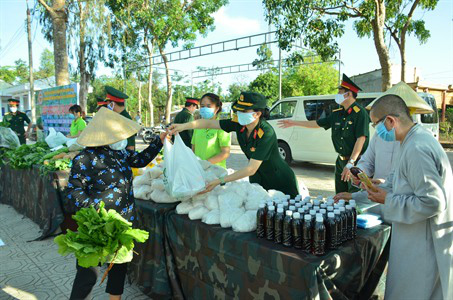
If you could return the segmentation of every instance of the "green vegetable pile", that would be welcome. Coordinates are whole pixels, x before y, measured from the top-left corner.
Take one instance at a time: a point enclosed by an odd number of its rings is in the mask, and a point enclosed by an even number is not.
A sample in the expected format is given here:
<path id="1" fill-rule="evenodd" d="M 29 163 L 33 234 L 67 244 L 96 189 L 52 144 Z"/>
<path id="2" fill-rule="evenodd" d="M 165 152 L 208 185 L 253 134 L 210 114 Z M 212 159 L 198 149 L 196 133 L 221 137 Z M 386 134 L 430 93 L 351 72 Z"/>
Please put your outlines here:
<path id="1" fill-rule="evenodd" d="M 132 224 L 124 219 L 119 213 L 112 209 L 107 212 L 104 208 L 105 204 L 101 200 L 98 213 L 93 206 L 81 209 L 72 217 L 78 223 L 78 232 L 67 231 L 67 234 L 57 236 L 54 240 L 59 247 L 58 252 L 63 256 L 73 253 L 78 260 L 79 265 L 86 268 L 105 263 L 109 259 L 114 258 L 112 262 L 123 260 L 134 247 L 134 240 L 141 243 L 145 242 L 150 235 L 147 231 L 136 229 L 132 229 Z"/>
<path id="2" fill-rule="evenodd" d="M 46 175 L 53 171 L 66 170 L 70 169 L 72 160 L 67 158 L 65 159 L 50 160 L 47 164 L 44 164 L 40 166 L 40 172 L 41 174 Z"/>
<path id="3" fill-rule="evenodd" d="M 20 147 L 4 152 L 2 157 L 3 163 L 7 163 L 9 165 L 14 169 L 27 169 L 32 167 L 32 166 L 41 162 L 42 157 L 46 155 L 50 150 L 48 146 L 45 142 L 40 142 L 30 145 L 21 145 Z"/>

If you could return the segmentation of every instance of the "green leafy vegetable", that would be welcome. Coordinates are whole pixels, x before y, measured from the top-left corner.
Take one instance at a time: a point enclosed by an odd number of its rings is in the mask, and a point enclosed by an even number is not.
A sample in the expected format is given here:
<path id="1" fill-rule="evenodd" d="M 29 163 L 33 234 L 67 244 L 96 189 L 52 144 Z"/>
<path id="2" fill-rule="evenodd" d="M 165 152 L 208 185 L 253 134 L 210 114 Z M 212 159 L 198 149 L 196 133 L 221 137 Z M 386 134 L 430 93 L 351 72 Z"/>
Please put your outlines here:
<path id="1" fill-rule="evenodd" d="M 42 175 L 46 175 L 54 171 L 66 170 L 70 169 L 72 161 L 68 158 L 64 159 L 62 159 L 52 160 L 48 161 L 44 164 L 40 166 L 40 172 Z"/>
<path id="2" fill-rule="evenodd" d="M 98 212 L 92 205 L 88 208 L 83 208 L 76 213 L 72 218 L 78 223 L 78 232 L 67 231 L 67 234 L 58 236 L 53 240 L 59 247 L 58 252 L 62 255 L 74 254 L 78 260 L 79 265 L 86 268 L 102 264 L 114 257 L 113 262 L 118 261 L 122 261 L 134 247 L 134 241 L 142 243 L 148 239 L 149 233 L 146 231 L 138 229 L 132 229 L 132 224 L 126 220 L 118 213 L 112 209 L 106 211 L 104 207 L 106 205 L 101 200 Z"/>
<path id="3" fill-rule="evenodd" d="M 45 142 L 39 142 L 34 144 L 28 145 L 22 145 L 15 149 L 4 152 L 2 158 L 3 162 L 9 165 L 14 169 L 26 169 L 31 168 L 34 164 L 39 164 L 43 156 L 47 154 L 50 150 L 48 146 Z"/>

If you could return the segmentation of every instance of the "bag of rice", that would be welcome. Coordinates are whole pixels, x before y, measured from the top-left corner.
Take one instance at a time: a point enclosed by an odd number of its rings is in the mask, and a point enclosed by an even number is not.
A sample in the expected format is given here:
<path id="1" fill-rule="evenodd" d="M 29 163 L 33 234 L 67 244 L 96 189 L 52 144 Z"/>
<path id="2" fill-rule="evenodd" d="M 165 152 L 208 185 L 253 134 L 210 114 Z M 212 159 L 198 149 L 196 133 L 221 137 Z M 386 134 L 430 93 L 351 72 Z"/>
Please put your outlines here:
<path id="1" fill-rule="evenodd" d="M 223 210 L 221 208 L 220 213 L 220 223 L 221 227 L 226 228 L 231 227 L 233 222 L 237 220 L 246 211 L 242 208 L 231 208 Z"/>
<path id="2" fill-rule="evenodd" d="M 176 213 L 179 214 L 188 214 L 190 210 L 192 210 L 194 207 L 191 201 L 185 201 L 187 202 L 182 202 L 176 206 Z"/>
<path id="3" fill-rule="evenodd" d="M 218 210 L 219 208 L 218 197 L 215 195 L 208 195 L 204 202 L 206 207 L 210 210 Z"/>
<path id="4" fill-rule="evenodd" d="M 256 211 L 254 210 L 249 210 L 245 213 L 232 224 L 232 229 L 236 232 L 250 232 L 256 230 Z"/>
<path id="5" fill-rule="evenodd" d="M 164 184 L 163 179 L 162 179 L 156 178 L 158 179 L 154 179 L 151 184 L 151 188 L 154 190 L 159 190 L 164 191 L 165 189 L 165 188 Z"/>
<path id="6" fill-rule="evenodd" d="M 215 225 L 220 224 L 220 211 L 217 209 L 213 210 L 203 216 L 202 221 L 204 223 L 210 225 Z"/>
<path id="7" fill-rule="evenodd" d="M 157 203 L 174 203 L 179 201 L 169 195 L 164 189 L 164 191 L 160 190 L 155 190 L 151 193 L 150 197 L 151 199 L 149 200 L 152 200 Z"/>
<path id="8" fill-rule="evenodd" d="M 202 218 L 205 214 L 209 213 L 209 211 L 206 207 L 202 206 L 197 206 L 190 210 L 188 215 L 190 220 L 195 220 L 202 219 Z"/>

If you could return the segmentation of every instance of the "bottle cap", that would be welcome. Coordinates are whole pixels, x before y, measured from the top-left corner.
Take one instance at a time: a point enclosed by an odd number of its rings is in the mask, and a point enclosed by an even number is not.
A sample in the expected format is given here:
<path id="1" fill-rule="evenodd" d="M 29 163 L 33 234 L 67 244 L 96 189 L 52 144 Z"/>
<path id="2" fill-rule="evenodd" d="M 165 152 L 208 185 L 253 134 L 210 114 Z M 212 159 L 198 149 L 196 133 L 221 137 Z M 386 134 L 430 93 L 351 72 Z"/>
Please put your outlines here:
<path id="1" fill-rule="evenodd" d="M 272 205 L 268 207 L 269 210 L 274 211 L 275 211 L 275 206 Z"/>
<path id="2" fill-rule="evenodd" d="M 310 196 L 307 196 L 303 199 L 308 202 L 309 202 L 311 198 Z"/>
<path id="3" fill-rule="evenodd" d="M 334 208 L 336 209 L 340 207 L 340 205 L 338 204 L 334 204 Z"/>
<path id="4" fill-rule="evenodd" d="M 334 218 L 334 213 L 333 212 L 329 212 L 328 214 L 328 218 Z"/>
<path id="5" fill-rule="evenodd" d="M 294 211 L 288 210 L 286 212 L 286 216 L 292 216 L 293 212 Z"/>
<path id="6" fill-rule="evenodd" d="M 280 203 L 276 206 L 279 208 L 283 208 L 284 206 L 284 205 Z"/>
<path id="7" fill-rule="evenodd" d="M 323 203 L 321 205 L 320 203 L 320 208 L 325 208 L 323 209 L 327 208 L 327 204 Z"/>
<path id="8" fill-rule="evenodd" d="M 265 208 L 265 204 L 261 203 L 259 206 L 259 208 Z"/>
<path id="9" fill-rule="evenodd" d="M 322 217 L 324 216 L 320 213 L 316 213 L 316 217 Z"/>
<path id="10" fill-rule="evenodd" d="M 339 210 L 341 212 L 345 212 L 345 207 L 340 207 Z"/>
<path id="11" fill-rule="evenodd" d="M 316 213 L 316 211 L 315 210 L 311 210 L 309 211 L 310 215 L 315 215 Z"/>
<path id="12" fill-rule="evenodd" d="M 352 208 L 352 206 L 351 205 L 347 205 L 344 207 L 348 210 L 351 210 Z"/>
<path id="13" fill-rule="evenodd" d="M 298 208 L 302 207 L 302 204 L 301 203 L 297 203 L 296 202 L 295 207 Z"/>
<path id="14" fill-rule="evenodd" d="M 308 214 L 305 214 L 304 216 L 304 220 L 309 221 L 311 220 L 312 216 Z"/>
<path id="15" fill-rule="evenodd" d="M 313 207 L 313 204 L 310 202 L 309 201 L 306 205 L 309 207 Z"/>
<path id="16" fill-rule="evenodd" d="M 289 195 L 285 195 L 285 199 L 289 200 L 290 198 L 291 200 L 291 196 Z"/>
<path id="17" fill-rule="evenodd" d="M 296 202 L 296 200 L 289 200 L 290 204 L 295 204 Z"/>
<path id="18" fill-rule="evenodd" d="M 320 223 L 318 222 L 322 223 L 323 221 L 323 217 L 321 216 L 317 216 L 316 218 L 316 222 L 317 222 Z"/>
<path id="19" fill-rule="evenodd" d="M 300 213 L 299 212 L 295 212 L 293 215 L 293 218 L 296 219 L 300 219 Z"/>
<path id="20" fill-rule="evenodd" d="M 283 207 L 280 207 L 277 209 L 277 213 L 279 213 L 283 214 Z"/>
<path id="21" fill-rule="evenodd" d="M 327 211 L 330 212 L 331 211 L 332 213 L 334 209 L 332 208 L 334 207 L 329 206 L 328 208 L 327 206 Z"/>
<path id="22" fill-rule="evenodd" d="M 352 204 L 356 204 L 356 201 L 354 200 L 349 200 L 349 204 L 352 205 Z"/>
<path id="23" fill-rule="evenodd" d="M 319 206 L 320 202 L 320 200 L 319 199 L 315 199 L 313 202 L 315 206 Z"/>
<path id="24" fill-rule="evenodd" d="M 268 207 L 273 206 L 274 203 L 271 201 L 269 201 L 268 203 L 267 201 L 267 205 Z"/>
<path id="25" fill-rule="evenodd" d="M 345 204 L 345 200 L 343 199 L 341 199 L 337 202 L 340 204 Z"/>
<path id="26" fill-rule="evenodd" d="M 302 198 L 302 196 L 300 195 L 298 195 L 294 198 L 297 200 L 301 200 Z"/>
<path id="27" fill-rule="evenodd" d="M 293 211 L 296 209 L 294 205 L 290 205 L 292 206 L 289 206 L 289 209 Z"/>
<path id="28" fill-rule="evenodd" d="M 320 213 L 322 214 L 326 214 L 326 209 L 320 209 Z"/>
<path id="29" fill-rule="evenodd" d="M 334 210 L 334 214 L 337 215 L 337 214 L 340 215 L 341 214 L 340 210 Z"/>

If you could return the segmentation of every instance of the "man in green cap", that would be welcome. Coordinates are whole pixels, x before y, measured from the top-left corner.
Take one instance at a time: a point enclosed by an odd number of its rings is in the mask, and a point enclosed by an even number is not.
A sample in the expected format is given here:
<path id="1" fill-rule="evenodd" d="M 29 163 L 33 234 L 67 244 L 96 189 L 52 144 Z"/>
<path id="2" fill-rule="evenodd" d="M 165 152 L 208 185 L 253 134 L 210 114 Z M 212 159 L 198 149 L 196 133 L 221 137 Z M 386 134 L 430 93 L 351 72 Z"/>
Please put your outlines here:
<path id="1" fill-rule="evenodd" d="M 232 182 L 247 177 L 251 183 L 257 183 L 267 190 L 273 189 L 278 190 L 292 197 L 298 196 L 298 184 L 294 173 L 287 163 L 283 160 L 279 153 L 277 144 L 277 138 L 274 130 L 270 124 L 266 121 L 269 113 L 267 106 L 267 100 L 263 95 L 252 92 L 242 92 L 239 100 L 233 104 L 233 110 L 238 111 L 233 119 L 227 120 L 201 119 L 189 123 L 181 124 L 173 124 L 170 128 L 171 134 L 179 133 L 188 130 L 209 128 L 214 129 L 221 129 L 227 132 L 236 132 L 239 144 L 242 150 L 249 160 L 248 166 L 232 174 L 213 181 L 207 184 L 206 192 L 210 191 L 218 185 L 224 185 L 228 182 Z"/>
<path id="2" fill-rule="evenodd" d="M 127 95 L 116 89 L 110 86 L 105 86 L 106 97 L 105 101 L 107 102 L 107 108 L 108 108 L 118 113 L 124 117 L 131 120 L 133 119 L 131 117 L 125 108 L 125 99 L 129 99 L 128 95 Z M 127 149 L 130 150 L 135 151 L 135 135 L 134 135 L 127 139 Z"/>
<path id="3" fill-rule="evenodd" d="M 300 126 L 310 128 L 317 128 L 332 129 L 332 141 L 335 149 L 338 154 L 335 167 L 335 190 L 336 194 L 343 192 L 353 193 L 359 190 L 351 184 L 351 174 L 349 169 L 355 165 L 367 148 L 369 140 L 369 127 L 370 119 L 368 114 L 365 109 L 356 102 L 357 94 L 360 88 L 345 75 L 343 73 L 343 79 L 338 89 L 338 93 L 335 97 L 335 102 L 341 107 L 333 110 L 331 114 L 326 117 L 318 119 L 317 121 L 305 121 L 283 120 L 278 123 L 281 128 L 286 128 L 294 126 Z"/>
<path id="4" fill-rule="evenodd" d="M 11 128 L 17 135 L 21 144 L 26 144 L 26 138 L 28 138 L 30 131 L 32 127 L 32 124 L 29 118 L 25 113 L 18 111 L 18 107 L 20 103 L 20 101 L 16 99 L 8 99 L 8 103 L 10 112 L 6 113 L 4 118 L 9 124 L 9 128 Z M 26 133 L 24 128 L 25 122 L 29 125 L 28 126 Z"/>
<path id="5" fill-rule="evenodd" d="M 173 123 L 176 124 L 181 124 L 190 122 L 194 120 L 193 113 L 198 109 L 199 105 L 199 99 L 190 97 L 186 97 L 186 100 L 185 107 L 176 115 Z M 191 139 L 192 141 L 193 130 L 189 130 L 181 133 L 181 137 L 184 143 L 187 147 L 192 148 Z"/>

